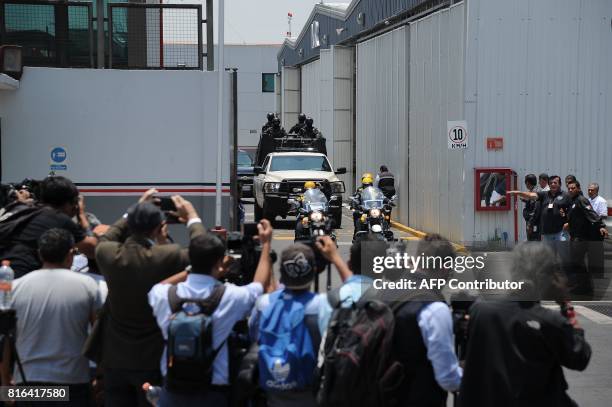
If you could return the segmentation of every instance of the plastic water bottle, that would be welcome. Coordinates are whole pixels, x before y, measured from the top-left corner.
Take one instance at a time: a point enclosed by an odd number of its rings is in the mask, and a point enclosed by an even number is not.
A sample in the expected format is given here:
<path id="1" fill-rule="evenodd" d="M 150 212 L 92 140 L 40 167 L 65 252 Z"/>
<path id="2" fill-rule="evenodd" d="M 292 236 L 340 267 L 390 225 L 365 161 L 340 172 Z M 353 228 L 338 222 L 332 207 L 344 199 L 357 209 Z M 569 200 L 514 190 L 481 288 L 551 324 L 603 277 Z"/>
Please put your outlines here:
<path id="1" fill-rule="evenodd" d="M 14 279 L 14 272 L 10 266 L 10 261 L 4 259 L 0 268 L 0 310 L 5 310 L 11 308 L 11 297 L 12 283 Z"/>
<path id="2" fill-rule="evenodd" d="M 159 403 L 159 399 L 161 394 L 161 387 L 157 386 L 154 386 L 148 383 L 144 383 L 142 387 L 143 391 L 145 391 L 146 398 L 147 400 L 152 406 L 157 407 Z"/>

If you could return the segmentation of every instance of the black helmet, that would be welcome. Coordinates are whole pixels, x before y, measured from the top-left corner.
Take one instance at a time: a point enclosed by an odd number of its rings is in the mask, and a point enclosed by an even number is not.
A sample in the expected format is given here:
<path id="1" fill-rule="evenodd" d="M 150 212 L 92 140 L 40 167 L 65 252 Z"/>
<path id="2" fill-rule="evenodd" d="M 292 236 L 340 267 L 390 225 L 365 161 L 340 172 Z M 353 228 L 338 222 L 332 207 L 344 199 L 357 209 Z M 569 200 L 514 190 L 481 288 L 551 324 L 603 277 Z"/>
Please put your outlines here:
<path id="1" fill-rule="evenodd" d="M 274 117 L 272 121 L 274 127 L 280 127 L 281 122 L 279 118 L 278 117 Z"/>
<path id="2" fill-rule="evenodd" d="M 314 122 L 312 118 L 310 117 L 308 117 L 305 122 L 307 127 L 312 127 Z"/>
<path id="3" fill-rule="evenodd" d="M 304 113 L 300 113 L 298 116 L 298 122 L 300 123 L 304 123 L 306 120 L 306 115 Z"/>
<path id="4" fill-rule="evenodd" d="M 270 113 L 267 114 L 267 118 L 268 122 L 272 122 L 275 117 L 275 114 L 270 112 Z"/>

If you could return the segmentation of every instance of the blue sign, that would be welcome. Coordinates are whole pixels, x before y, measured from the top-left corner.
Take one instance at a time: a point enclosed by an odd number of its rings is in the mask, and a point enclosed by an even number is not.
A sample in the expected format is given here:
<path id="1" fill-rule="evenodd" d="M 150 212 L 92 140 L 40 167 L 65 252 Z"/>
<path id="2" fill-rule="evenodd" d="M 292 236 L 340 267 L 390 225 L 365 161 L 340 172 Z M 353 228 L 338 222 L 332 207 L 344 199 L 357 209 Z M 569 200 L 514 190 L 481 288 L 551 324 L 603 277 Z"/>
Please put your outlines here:
<path id="1" fill-rule="evenodd" d="M 61 163 L 67 160 L 67 153 L 65 149 L 61 147 L 55 147 L 51 152 L 51 160 L 56 163 Z"/>

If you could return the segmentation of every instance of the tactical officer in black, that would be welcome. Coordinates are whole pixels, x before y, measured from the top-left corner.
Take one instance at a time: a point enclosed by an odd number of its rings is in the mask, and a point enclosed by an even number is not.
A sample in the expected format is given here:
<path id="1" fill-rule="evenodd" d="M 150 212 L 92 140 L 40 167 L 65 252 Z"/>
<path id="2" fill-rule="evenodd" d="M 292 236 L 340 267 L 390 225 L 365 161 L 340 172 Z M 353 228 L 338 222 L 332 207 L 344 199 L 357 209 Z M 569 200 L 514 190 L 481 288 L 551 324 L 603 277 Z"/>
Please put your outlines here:
<path id="1" fill-rule="evenodd" d="M 272 128 L 273 122 L 273 121 L 275 118 L 276 117 L 275 114 L 270 112 L 270 113 L 267 114 L 267 122 L 262 128 L 262 134 L 266 133 L 268 130 L 268 129 Z"/>
<path id="2" fill-rule="evenodd" d="M 281 122 L 279 118 L 275 116 L 272 122 L 272 126 L 268 131 L 269 134 L 274 138 L 279 138 L 286 137 L 287 133 L 285 132 L 284 128 L 281 127 Z"/>
<path id="3" fill-rule="evenodd" d="M 310 117 L 308 117 L 305 122 L 305 125 L 303 129 L 301 129 L 300 136 L 306 138 L 315 138 L 322 137 L 322 136 L 318 129 L 313 126 L 314 120 Z"/>
<path id="4" fill-rule="evenodd" d="M 592 276 L 588 274 L 585 262 L 585 258 L 591 246 L 590 242 L 602 240 L 608 235 L 607 229 L 601 218 L 593 209 L 589 201 L 581 192 L 581 187 L 579 182 L 570 180 L 568 184 L 569 193 L 572 199 L 572 204 L 568 216 L 568 223 L 564 226 L 569 232 L 571 240 L 570 249 L 571 266 L 568 270 L 571 291 L 575 294 L 585 295 L 589 295 L 593 293 Z"/>
<path id="5" fill-rule="evenodd" d="M 299 135 L 303 128 L 305 128 L 306 124 L 306 120 L 307 118 L 305 114 L 301 112 L 298 116 L 298 123 L 295 124 L 290 130 L 288 134 L 293 135 Z"/>

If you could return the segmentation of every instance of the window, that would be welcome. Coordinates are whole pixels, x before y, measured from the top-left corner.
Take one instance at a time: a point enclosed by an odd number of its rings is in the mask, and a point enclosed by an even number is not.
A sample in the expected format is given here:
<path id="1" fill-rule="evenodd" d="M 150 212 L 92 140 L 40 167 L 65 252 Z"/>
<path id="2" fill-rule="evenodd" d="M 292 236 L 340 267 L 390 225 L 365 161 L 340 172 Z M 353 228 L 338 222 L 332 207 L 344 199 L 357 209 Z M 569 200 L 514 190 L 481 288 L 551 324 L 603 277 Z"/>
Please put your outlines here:
<path id="1" fill-rule="evenodd" d="M 324 156 L 278 156 L 273 158 L 269 171 L 273 172 L 276 171 L 320 171 L 331 172 L 331 167 Z"/>
<path id="2" fill-rule="evenodd" d="M 275 74 L 273 73 L 262 73 L 262 92 L 267 93 L 274 93 L 275 91 Z"/>
<path id="3" fill-rule="evenodd" d="M 311 48 L 314 49 L 320 47 L 319 30 L 319 23 L 318 21 L 314 21 L 311 25 Z"/>

